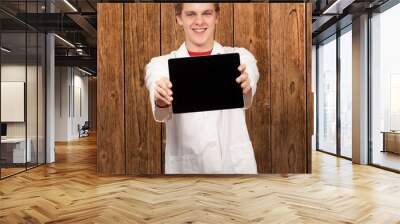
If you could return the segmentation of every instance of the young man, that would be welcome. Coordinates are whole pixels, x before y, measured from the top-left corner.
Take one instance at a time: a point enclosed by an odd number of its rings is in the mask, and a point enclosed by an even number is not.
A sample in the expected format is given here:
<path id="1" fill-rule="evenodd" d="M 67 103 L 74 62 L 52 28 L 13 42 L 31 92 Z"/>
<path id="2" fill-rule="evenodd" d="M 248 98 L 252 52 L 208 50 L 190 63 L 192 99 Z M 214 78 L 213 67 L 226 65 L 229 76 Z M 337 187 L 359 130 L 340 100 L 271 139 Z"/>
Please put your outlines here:
<path id="1" fill-rule="evenodd" d="M 214 41 L 214 35 L 219 16 L 219 5 L 215 3 L 178 3 L 175 8 L 176 18 L 179 25 L 183 27 L 185 34 L 185 41 L 178 50 L 174 51 L 169 54 L 153 58 L 146 67 L 146 85 L 150 94 L 150 100 L 155 120 L 159 122 L 166 122 L 166 129 L 167 138 L 165 154 L 165 174 L 257 174 L 257 168 L 254 153 L 247 129 L 244 109 L 235 109 L 177 114 L 172 115 L 171 105 L 173 100 L 172 85 L 169 80 L 168 59 L 194 56 L 232 53 L 239 52 L 241 64 L 237 69 L 242 73 L 236 80 L 243 90 L 243 95 L 246 109 L 250 106 L 256 90 L 256 85 L 259 78 L 259 74 L 255 59 L 251 53 L 243 48 L 224 47 Z M 207 83 L 198 83 L 204 86 L 204 91 L 207 91 Z"/>

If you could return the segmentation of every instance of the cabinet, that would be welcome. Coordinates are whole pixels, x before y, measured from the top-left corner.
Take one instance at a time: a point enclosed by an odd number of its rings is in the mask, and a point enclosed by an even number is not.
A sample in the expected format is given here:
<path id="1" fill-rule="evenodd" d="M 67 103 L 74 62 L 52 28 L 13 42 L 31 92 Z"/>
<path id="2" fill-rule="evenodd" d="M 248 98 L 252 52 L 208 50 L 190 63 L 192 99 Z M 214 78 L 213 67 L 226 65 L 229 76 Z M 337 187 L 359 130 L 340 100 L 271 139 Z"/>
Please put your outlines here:
<path id="1" fill-rule="evenodd" d="M 382 132 L 383 134 L 383 152 L 390 152 L 400 154 L 400 132 Z"/>

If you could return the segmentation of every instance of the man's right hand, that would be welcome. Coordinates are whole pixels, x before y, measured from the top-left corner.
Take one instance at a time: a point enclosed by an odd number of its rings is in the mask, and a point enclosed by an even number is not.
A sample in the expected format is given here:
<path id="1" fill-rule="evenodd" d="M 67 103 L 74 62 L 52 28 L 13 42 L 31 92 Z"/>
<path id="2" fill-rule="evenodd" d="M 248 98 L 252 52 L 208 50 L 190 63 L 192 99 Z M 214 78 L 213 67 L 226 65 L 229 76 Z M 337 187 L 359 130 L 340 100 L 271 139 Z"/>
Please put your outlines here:
<path id="1" fill-rule="evenodd" d="M 157 81 L 156 80 L 155 91 L 155 96 L 156 106 L 161 107 L 169 107 L 172 103 L 173 98 L 172 97 L 172 89 L 171 91 L 172 83 L 166 78 L 164 77 Z"/>

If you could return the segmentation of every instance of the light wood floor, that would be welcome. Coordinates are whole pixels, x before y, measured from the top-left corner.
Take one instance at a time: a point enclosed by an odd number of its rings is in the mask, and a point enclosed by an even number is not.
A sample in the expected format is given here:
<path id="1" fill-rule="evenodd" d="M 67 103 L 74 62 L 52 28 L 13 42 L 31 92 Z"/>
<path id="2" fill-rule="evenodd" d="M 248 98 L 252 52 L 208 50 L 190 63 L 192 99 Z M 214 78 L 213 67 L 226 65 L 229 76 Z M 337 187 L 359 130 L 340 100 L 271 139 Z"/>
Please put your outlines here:
<path id="1" fill-rule="evenodd" d="M 2 178 L 5 177 L 21 172 L 26 170 L 25 167 L 23 168 L 0 168 L 1 170 L 1 176 Z"/>
<path id="2" fill-rule="evenodd" d="M 396 170 L 400 170 L 400 154 L 397 154 L 389 152 L 382 152 L 379 150 L 375 150 L 373 156 L 373 163 L 379 165 L 386 167 L 388 167 Z"/>
<path id="3" fill-rule="evenodd" d="M 280 175 L 271 175 L 228 177 L 101 177 L 96 175 L 96 145 L 95 138 L 91 137 L 67 144 L 57 144 L 56 163 L 40 167 L 0 181 L 0 223 L 173 223 L 343 223 L 400 223 L 400 175 L 368 166 L 353 165 L 348 161 L 317 152 L 313 153 L 313 175 L 290 175 L 286 178 Z"/>
<path id="4" fill-rule="evenodd" d="M 26 165 L 19 165 L 19 167 L 5 168 L 0 168 L 1 170 L 1 178 L 3 178 L 19 173 L 24 171 L 28 169 L 32 169 L 36 167 L 38 165 L 34 164 L 29 164 L 28 162 L 27 167 L 26 169 L 25 166 Z"/>

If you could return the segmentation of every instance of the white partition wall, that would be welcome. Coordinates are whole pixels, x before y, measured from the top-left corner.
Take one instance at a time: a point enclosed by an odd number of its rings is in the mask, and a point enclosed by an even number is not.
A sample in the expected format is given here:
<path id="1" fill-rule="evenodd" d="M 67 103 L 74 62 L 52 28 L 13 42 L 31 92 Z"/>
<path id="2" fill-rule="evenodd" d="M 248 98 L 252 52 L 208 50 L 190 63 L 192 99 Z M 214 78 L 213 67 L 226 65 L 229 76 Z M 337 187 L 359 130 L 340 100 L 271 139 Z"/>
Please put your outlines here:
<path id="1" fill-rule="evenodd" d="M 60 67 L 55 67 L 55 137 L 55 141 L 67 141 L 79 138 L 78 125 L 82 126 L 88 119 L 88 77 L 83 74 L 79 69 L 72 67 Z"/>

